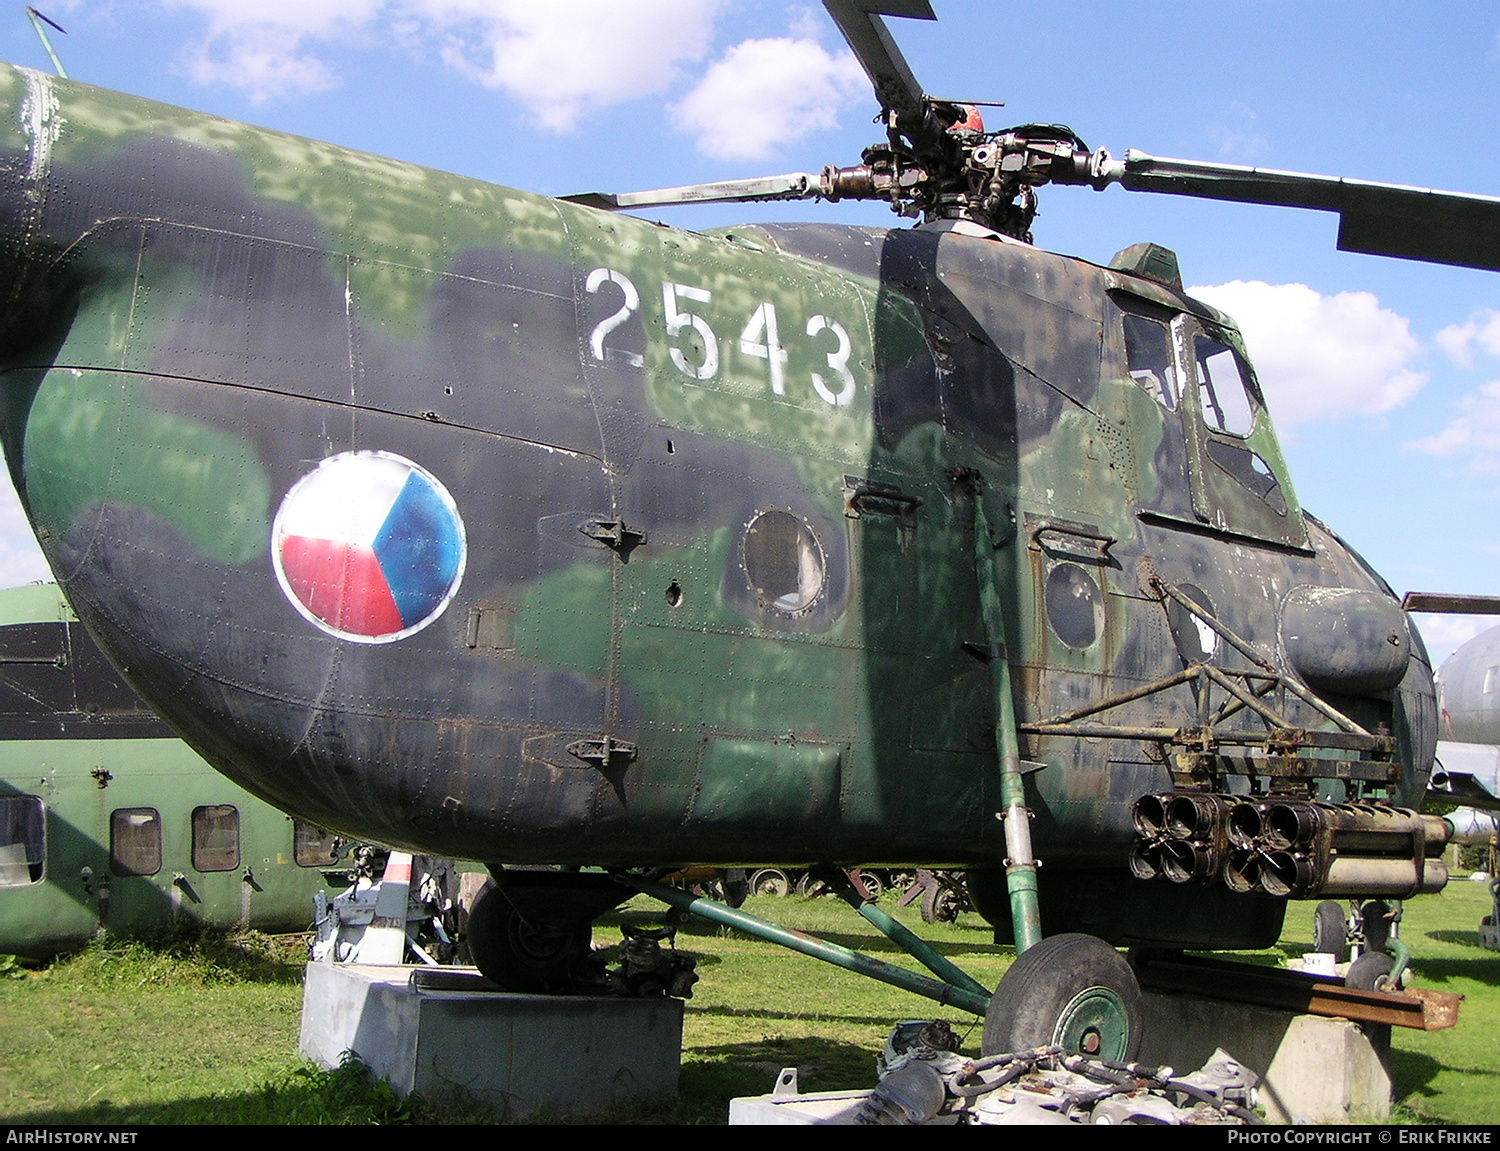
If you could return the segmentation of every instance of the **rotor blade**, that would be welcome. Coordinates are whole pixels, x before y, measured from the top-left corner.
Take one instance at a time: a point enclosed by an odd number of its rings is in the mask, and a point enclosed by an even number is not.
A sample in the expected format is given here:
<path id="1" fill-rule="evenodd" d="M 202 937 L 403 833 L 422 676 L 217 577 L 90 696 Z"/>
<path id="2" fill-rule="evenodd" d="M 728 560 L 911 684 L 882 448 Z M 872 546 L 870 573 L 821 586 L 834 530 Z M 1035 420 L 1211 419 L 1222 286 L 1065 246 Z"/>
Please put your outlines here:
<path id="1" fill-rule="evenodd" d="M 1412 592 L 1408 592 L 1401 603 L 1403 611 L 1439 614 L 1479 614 L 1500 615 L 1500 596 Z"/>
<path id="2" fill-rule="evenodd" d="M 745 202 L 812 199 L 822 194 L 821 177 L 810 173 L 789 173 L 776 176 L 698 184 L 671 188 L 620 194 L 593 192 L 559 197 L 566 201 L 610 211 L 696 203 L 725 202 Z"/>
<path id="3" fill-rule="evenodd" d="M 928 20 L 937 20 L 928 0 L 824 0 L 824 6 L 865 70 L 884 109 L 893 110 L 903 117 L 921 117 L 924 106 L 924 93 L 880 16 L 886 15 Z"/>
<path id="4" fill-rule="evenodd" d="M 1339 250 L 1500 271 L 1500 198 L 1249 167 L 1154 157 L 1131 149 L 1110 173 L 1127 189 L 1258 204 L 1278 205 L 1336 212 L 1340 214 Z"/>

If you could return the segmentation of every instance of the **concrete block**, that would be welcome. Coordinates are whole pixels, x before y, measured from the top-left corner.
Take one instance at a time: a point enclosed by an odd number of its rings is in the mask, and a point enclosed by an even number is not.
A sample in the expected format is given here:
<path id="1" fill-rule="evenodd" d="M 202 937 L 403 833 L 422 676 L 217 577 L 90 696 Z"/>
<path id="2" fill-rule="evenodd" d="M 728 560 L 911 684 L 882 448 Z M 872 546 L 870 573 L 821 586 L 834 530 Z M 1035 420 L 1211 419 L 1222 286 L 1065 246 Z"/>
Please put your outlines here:
<path id="1" fill-rule="evenodd" d="M 1307 1015 L 1186 995 L 1149 991 L 1144 994 L 1145 1034 L 1139 1061 L 1150 1066 L 1168 1064 L 1182 1073 L 1196 1070 L 1220 1047 L 1261 1077 L 1261 1099 L 1270 1122 L 1346 1123 L 1353 1118 L 1384 1118 L 1390 1113 L 1391 1082 L 1386 1060 L 1389 1049 L 1389 1027 Z"/>
<path id="2" fill-rule="evenodd" d="M 531 996 L 484 990 L 485 980 L 471 968 L 422 969 L 310 963 L 307 968 L 299 1049 L 323 1067 L 333 1067 L 351 1050 L 401 1095 L 415 1091 L 430 1095 L 456 1086 L 478 1097 L 513 1119 L 539 1112 L 587 1116 L 627 1101 L 671 1101 L 678 1091 L 684 1004 L 682 1000 Z"/>

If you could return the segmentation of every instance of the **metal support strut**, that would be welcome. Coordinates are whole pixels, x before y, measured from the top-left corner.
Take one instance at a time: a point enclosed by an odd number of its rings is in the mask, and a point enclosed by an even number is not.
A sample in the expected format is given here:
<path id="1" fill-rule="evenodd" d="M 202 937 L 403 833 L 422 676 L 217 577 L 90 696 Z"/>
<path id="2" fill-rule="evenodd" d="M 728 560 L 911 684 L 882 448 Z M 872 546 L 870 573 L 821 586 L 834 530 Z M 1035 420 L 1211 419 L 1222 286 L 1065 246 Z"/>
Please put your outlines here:
<path id="1" fill-rule="evenodd" d="M 828 884 L 832 891 L 852 907 L 868 922 L 944 981 L 988 998 L 990 991 L 945 957 L 932 946 L 859 892 L 844 872 L 831 868 L 819 871 L 818 877 Z"/>
<path id="2" fill-rule="evenodd" d="M 974 980 L 952 967 L 953 972 L 962 978 L 962 985 L 933 979 L 801 932 L 789 929 L 720 903 L 658 882 L 624 874 L 614 874 L 617 881 L 681 910 L 729 926 L 753 936 L 964 1011 L 983 1017 L 988 1010 L 990 995 Z M 951 964 L 926 948 L 940 963 L 951 968 Z M 890 937 L 902 947 L 908 946 L 901 938 Z M 928 964 L 928 959 L 917 953 L 918 960 Z"/>
<path id="3" fill-rule="evenodd" d="M 994 655 L 989 661 L 997 718 L 995 733 L 1000 765 L 1002 812 L 997 816 L 1003 820 L 1007 857 L 1005 867 L 1016 951 L 1018 956 L 1042 940 L 1035 861 L 1030 834 L 1030 814 L 1026 806 L 1002 605 L 998 589 L 999 571 L 985 509 L 981 477 L 974 476 L 972 496 L 974 511 L 976 573 L 987 640 Z"/>

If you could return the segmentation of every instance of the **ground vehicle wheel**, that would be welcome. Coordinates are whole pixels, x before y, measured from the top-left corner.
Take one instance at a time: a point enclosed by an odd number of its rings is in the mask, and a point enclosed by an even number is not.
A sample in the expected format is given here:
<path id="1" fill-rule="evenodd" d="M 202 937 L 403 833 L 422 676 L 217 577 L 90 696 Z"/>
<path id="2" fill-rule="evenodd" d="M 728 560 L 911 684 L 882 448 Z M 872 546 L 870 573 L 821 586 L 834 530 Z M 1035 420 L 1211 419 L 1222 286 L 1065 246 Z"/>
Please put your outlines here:
<path id="1" fill-rule="evenodd" d="M 1326 900 L 1318 904 L 1315 912 L 1313 930 L 1313 952 L 1334 954 L 1336 964 L 1347 962 L 1349 958 L 1349 946 L 1343 909 L 1336 901 Z"/>
<path id="2" fill-rule="evenodd" d="M 1391 929 L 1390 906 L 1381 900 L 1371 900 L 1362 905 L 1360 911 L 1367 952 L 1385 952 Z"/>
<path id="3" fill-rule="evenodd" d="M 1142 997 L 1135 975 L 1121 954 L 1097 937 L 1080 934 L 1063 934 L 1046 938 L 1023 953 L 999 982 L 985 1018 L 982 1053 L 988 1055 L 1057 1044 L 1073 1050 L 1115 1061 L 1133 1061 L 1139 1051 L 1143 1030 Z"/>
<path id="4" fill-rule="evenodd" d="M 921 912 L 923 921 L 930 924 L 942 922 L 947 923 L 955 922 L 959 913 L 958 899 L 955 893 L 944 885 L 936 881 L 924 890 L 921 903 Z"/>
<path id="5" fill-rule="evenodd" d="M 879 874 L 869 870 L 858 870 L 856 874 L 872 901 L 878 901 L 885 889 Z"/>
<path id="6" fill-rule="evenodd" d="M 770 896 L 785 897 L 791 892 L 791 884 L 787 876 L 783 871 L 773 868 L 764 868 L 753 873 L 750 878 L 750 893 L 760 896 Z"/>
<path id="7" fill-rule="evenodd" d="M 474 899 L 468 922 L 468 942 L 471 955 L 482 974 L 507 991 L 537 994 L 564 994 L 572 990 L 574 969 L 591 950 L 591 924 L 565 924 L 523 918 L 509 898 L 493 884 L 487 884 Z"/>
<path id="8" fill-rule="evenodd" d="M 1394 959 L 1389 954 L 1379 951 L 1366 951 L 1351 966 L 1346 977 L 1346 985 L 1351 988 L 1363 990 L 1385 990 L 1390 974 L 1394 967 Z"/>
<path id="9" fill-rule="evenodd" d="M 799 896 L 805 899 L 817 898 L 827 893 L 828 888 L 822 881 L 816 878 L 812 872 L 808 872 L 799 879 L 796 885 L 796 891 Z"/>

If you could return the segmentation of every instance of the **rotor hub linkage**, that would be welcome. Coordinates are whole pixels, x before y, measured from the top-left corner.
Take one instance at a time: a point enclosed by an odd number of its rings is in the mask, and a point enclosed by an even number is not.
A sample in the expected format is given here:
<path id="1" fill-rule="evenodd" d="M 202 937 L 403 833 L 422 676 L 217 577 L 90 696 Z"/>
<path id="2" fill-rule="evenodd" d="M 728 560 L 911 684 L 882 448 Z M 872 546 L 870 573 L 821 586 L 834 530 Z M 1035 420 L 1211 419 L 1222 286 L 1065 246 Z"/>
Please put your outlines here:
<path id="1" fill-rule="evenodd" d="M 1136 877 L 1185 884 L 1223 883 L 1233 891 L 1291 898 L 1386 896 L 1403 898 L 1442 890 L 1448 875 L 1440 857 L 1449 839 L 1449 826 L 1440 816 L 1427 816 L 1411 810 L 1366 803 L 1336 804 L 1296 799 L 1264 799 L 1196 792 L 1143 795 L 1134 806 L 1134 825 L 1137 835 L 1130 853 L 1130 869 Z"/>
<path id="2" fill-rule="evenodd" d="M 892 122 L 889 141 L 864 149 L 861 165 L 847 168 L 828 166 L 821 173 L 819 193 L 824 199 L 884 199 L 902 216 L 964 217 L 1012 237 L 1031 242 L 1030 226 L 1036 211 L 1034 188 L 1050 183 L 1089 185 L 1099 189 L 1118 177 L 1118 166 L 1106 150 L 1091 151 L 1072 130 L 1060 125 L 1023 125 L 992 134 L 940 127 L 960 115 L 955 105 L 933 104 L 939 115 L 921 131 L 907 135 Z"/>

